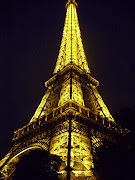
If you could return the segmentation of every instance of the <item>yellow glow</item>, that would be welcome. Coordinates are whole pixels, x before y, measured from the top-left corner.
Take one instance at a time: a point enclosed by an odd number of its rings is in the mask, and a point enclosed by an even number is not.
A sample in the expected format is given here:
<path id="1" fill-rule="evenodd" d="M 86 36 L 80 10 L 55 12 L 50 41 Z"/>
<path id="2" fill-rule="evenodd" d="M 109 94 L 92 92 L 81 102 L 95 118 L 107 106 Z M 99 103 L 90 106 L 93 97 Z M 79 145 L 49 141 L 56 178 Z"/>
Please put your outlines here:
<path id="1" fill-rule="evenodd" d="M 81 84 L 77 81 L 73 79 L 72 80 L 72 85 L 70 85 L 70 79 L 67 80 L 67 81 L 62 84 L 62 87 L 60 95 L 60 99 L 58 104 L 59 106 L 62 105 L 67 102 L 67 101 L 72 100 L 81 105 L 84 106 L 83 94 L 81 88 Z M 70 86 L 72 86 L 72 93 L 71 91 L 72 95 L 72 98 L 70 99 Z"/>
<path id="2" fill-rule="evenodd" d="M 74 63 L 82 69 L 85 70 L 86 73 L 90 73 L 90 70 L 87 63 L 85 54 L 81 37 L 81 34 L 78 20 L 76 6 L 74 3 L 70 3 L 67 8 L 67 10 L 65 22 L 63 34 L 63 36 L 59 53 L 54 73 L 56 73 L 59 71 L 68 64 L 73 62 Z"/>
<path id="3" fill-rule="evenodd" d="M 108 109 L 103 100 L 101 96 L 98 92 L 97 88 L 95 88 L 94 90 L 93 88 L 94 95 L 95 95 L 98 102 L 100 106 L 98 112 L 98 113 L 104 117 L 107 117 L 109 120 L 114 121 L 114 120 Z"/>
<path id="4" fill-rule="evenodd" d="M 45 105 L 50 94 L 52 89 L 52 87 L 51 87 L 49 88 L 48 89 L 42 99 L 36 111 L 31 119 L 31 121 L 29 122 L 31 122 L 38 118 L 40 114 L 41 117 L 42 116 L 47 112 L 42 110 L 45 109 Z"/>
<path id="5" fill-rule="evenodd" d="M 72 174 L 73 172 L 76 177 L 81 176 L 81 177 L 83 176 L 87 177 L 88 176 L 92 176 L 92 170 L 90 169 L 94 168 L 93 159 L 91 152 L 91 146 L 90 141 L 88 137 L 80 134 L 81 133 L 72 132 L 71 135 L 71 147 L 72 145 L 71 154 L 71 166 L 73 169 Z M 50 153 L 53 154 L 60 156 L 63 162 L 60 168 L 59 173 L 62 174 L 66 171 L 63 170 L 65 169 L 67 165 L 68 141 L 68 132 L 64 132 L 54 137 L 51 142 L 50 147 Z M 66 121 L 65 126 L 68 126 L 68 122 L 67 123 Z M 74 126 L 75 128 L 76 124 L 74 121 Z"/>

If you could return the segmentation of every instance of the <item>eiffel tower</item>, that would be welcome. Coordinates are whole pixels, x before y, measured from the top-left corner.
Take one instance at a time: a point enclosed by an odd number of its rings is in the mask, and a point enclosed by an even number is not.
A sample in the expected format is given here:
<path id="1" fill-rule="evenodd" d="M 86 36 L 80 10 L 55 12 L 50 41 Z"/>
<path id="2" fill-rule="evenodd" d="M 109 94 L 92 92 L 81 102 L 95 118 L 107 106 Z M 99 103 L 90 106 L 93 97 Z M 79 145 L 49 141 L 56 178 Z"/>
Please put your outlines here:
<path id="1" fill-rule="evenodd" d="M 30 122 L 21 128 L 14 132 L 13 140 L 14 144 L 10 151 L 8 153 L 0 162 L 1 172 L 5 180 L 11 179 L 16 168 L 16 165 L 21 158 L 23 156 L 33 150 L 40 149 L 47 151 L 51 154 L 59 156 L 61 158 L 62 162 L 59 169 L 59 179 L 65 179 L 72 180 L 77 179 L 82 180 L 84 179 L 97 180 L 94 171 L 94 160 L 98 148 L 104 145 L 104 141 L 111 143 L 115 143 L 119 135 L 126 133 L 124 129 L 116 123 L 105 104 L 97 89 L 99 83 L 96 79 L 92 77 L 86 58 L 81 37 L 81 34 L 78 20 L 77 11 L 78 4 L 73 0 L 69 0 L 66 4 L 66 9 L 67 9 L 62 39 L 55 69 L 53 75 L 44 85 L 48 88 Z"/>

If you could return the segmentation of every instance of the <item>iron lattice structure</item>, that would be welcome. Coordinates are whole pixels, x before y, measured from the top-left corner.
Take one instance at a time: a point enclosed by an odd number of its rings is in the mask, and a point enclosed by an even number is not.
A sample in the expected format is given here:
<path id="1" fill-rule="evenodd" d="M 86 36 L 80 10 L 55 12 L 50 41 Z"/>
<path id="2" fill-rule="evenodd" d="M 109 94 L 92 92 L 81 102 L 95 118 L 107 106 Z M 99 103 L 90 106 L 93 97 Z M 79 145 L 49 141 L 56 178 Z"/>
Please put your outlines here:
<path id="1" fill-rule="evenodd" d="M 96 155 L 96 152 L 99 147 L 104 145 L 104 141 L 111 143 L 115 143 L 120 135 L 128 132 L 118 125 L 117 125 L 105 104 L 97 89 L 99 82 L 91 76 L 83 47 L 77 13 L 77 3 L 73 0 L 69 0 L 66 5 L 67 10 L 61 45 L 53 77 L 46 82 L 45 84 L 48 89 L 42 99 L 34 115 L 28 124 L 14 132 L 14 145 L 9 152 L 0 162 L 1 172 L 4 180 L 12 179 L 16 164 L 24 154 L 36 149 L 42 149 L 60 157 L 62 161 L 59 171 L 59 179 L 79 179 L 81 180 L 86 179 L 95 180 L 96 178 L 94 174 L 94 159 Z"/>

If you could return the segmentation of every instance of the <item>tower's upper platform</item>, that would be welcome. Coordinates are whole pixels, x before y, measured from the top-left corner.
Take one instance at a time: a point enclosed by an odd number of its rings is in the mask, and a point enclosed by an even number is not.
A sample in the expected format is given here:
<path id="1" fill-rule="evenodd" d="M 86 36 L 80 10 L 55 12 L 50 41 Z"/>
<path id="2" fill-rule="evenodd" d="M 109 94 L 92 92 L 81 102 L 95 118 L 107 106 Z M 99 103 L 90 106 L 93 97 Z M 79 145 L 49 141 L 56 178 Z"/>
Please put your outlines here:
<path id="1" fill-rule="evenodd" d="M 74 1 L 76 0 L 70 0 L 66 3 L 67 13 L 66 11 L 66 16 L 62 39 L 59 53 L 54 73 L 56 73 L 66 66 L 68 64 L 74 63 L 87 73 L 90 73 L 90 69 L 89 69 L 85 54 L 81 37 L 81 34 L 78 20 L 77 11 L 78 4 Z"/>

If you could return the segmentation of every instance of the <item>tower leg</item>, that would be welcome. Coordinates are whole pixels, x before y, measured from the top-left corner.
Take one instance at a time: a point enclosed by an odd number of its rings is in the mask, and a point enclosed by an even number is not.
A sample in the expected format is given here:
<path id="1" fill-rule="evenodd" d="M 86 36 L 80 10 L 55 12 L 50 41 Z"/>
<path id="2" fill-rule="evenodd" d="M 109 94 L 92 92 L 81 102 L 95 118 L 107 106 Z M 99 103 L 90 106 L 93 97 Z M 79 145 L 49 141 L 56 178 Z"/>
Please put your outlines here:
<path id="1" fill-rule="evenodd" d="M 71 122 L 72 124 L 71 120 L 72 121 L 70 117 L 69 120 L 69 131 L 68 144 L 68 151 L 67 164 L 67 180 L 70 180 L 71 166 L 70 167 L 71 155 Z"/>

